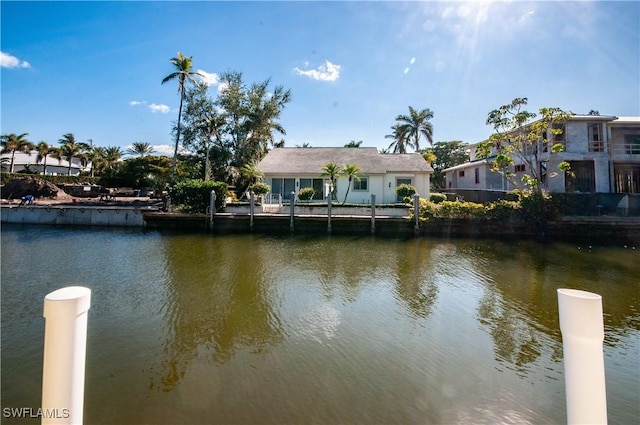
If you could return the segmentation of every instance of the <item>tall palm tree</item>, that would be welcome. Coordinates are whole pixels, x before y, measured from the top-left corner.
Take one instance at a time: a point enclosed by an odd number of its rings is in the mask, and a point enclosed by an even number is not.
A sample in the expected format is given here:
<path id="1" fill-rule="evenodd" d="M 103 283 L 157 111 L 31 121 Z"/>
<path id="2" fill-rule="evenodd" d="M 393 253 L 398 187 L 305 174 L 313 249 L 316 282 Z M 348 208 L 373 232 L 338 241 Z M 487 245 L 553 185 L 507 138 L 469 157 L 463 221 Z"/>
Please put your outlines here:
<path id="1" fill-rule="evenodd" d="M 146 155 L 150 155 L 156 152 L 148 142 L 134 142 L 131 148 L 127 149 L 125 153 L 129 155 L 144 157 Z"/>
<path id="2" fill-rule="evenodd" d="M 161 83 L 162 84 L 177 79 L 178 81 L 178 92 L 180 96 L 180 100 L 174 152 L 172 167 L 172 181 L 175 181 L 177 162 L 177 156 L 181 130 L 181 121 L 183 102 L 186 96 L 186 82 L 195 82 L 193 76 L 202 76 L 199 73 L 192 71 L 192 57 L 185 57 L 181 52 L 177 52 L 177 57 L 172 58 L 171 61 L 175 70 L 164 78 Z"/>
<path id="3" fill-rule="evenodd" d="M 352 181 L 355 179 L 358 181 L 360 181 L 358 174 L 362 171 L 360 167 L 354 164 L 346 164 L 342 170 L 342 175 L 347 176 L 348 178 L 348 184 L 346 193 L 344 199 L 342 203 L 344 205 L 346 201 Z"/>
<path id="4" fill-rule="evenodd" d="M 264 173 L 258 169 L 255 163 L 250 163 L 242 166 L 239 171 L 240 171 L 241 176 L 248 180 L 247 191 L 251 186 L 251 185 L 257 182 L 262 180 L 264 177 Z"/>
<path id="5" fill-rule="evenodd" d="M 322 172 L 321 176 L 325 177 L 329 177 L 331 184 L 331 193 L 330 195 L 332 199 L 337 200 L 336 191 L 336 181 L 339 176 L 341 171 L 339 165 L 332 161 L 331 162 L 324 164 L 322 168 L 323 172 Z"/>
<path id="6" fill-rule="evenodd" d="M 68 175 L 71 175 L 72 159 L 76 157 L 82 160 L 82 162 L 86 161 L 86 153 L 90 148 L 89 144 L 82 142 L 78 142 L 72 133 L 66 133 L 59 141 L 60 145 L 59 152 L 56 153 L 57 157 L 61 157 L 68 161 Z"/>
<path id="7" fill-rule="evenodd" d="M 14 172 L 14 165 L 15 153 L 16 151 L 31 154 L 30 152 L 35 149 L 35 145 L 26 139 L 28 133 L 16 134 L 13 133 L 0 136 L 1 153 L 11 153 L 10 168 L 10 172 Z"/>
<path id="8" fill-rule="evenodd" d="M 429 120 L 433 118 L 434 114 L 430 109 L 426 108 L 418 111 L 409 105 L 409 115 L 397 115 L 396 120 L 407 140 L 417 153 L 420 149 L 420 140 L 421 136 L 425 136 L 430 146 L 433 142 L 433 127 Z"/>
<path id="9" fill-rule="evenodd" d="M 45 141 L 41 141 L 36 145 L 37 155 L 37 162 L 42 163 L 43 165 L 43 175 L 46 175 L 47 167 L 47 163 L 48 155 L 54 156 L 58 150 L 58 148 L 53 146 L 49 146 Z"/>
<path id="10" fill-rule="evenodd" d="M 391 127 L 392 133 L 384 136 L 385 138 L 393 140 L 391 144 L 389 145 L 388 150 L 394 153 L 398 153 L 405 154 L 407 149 L 407 144 L 410 143 L 407 138 L 400 124 L 396 124 Z"/>

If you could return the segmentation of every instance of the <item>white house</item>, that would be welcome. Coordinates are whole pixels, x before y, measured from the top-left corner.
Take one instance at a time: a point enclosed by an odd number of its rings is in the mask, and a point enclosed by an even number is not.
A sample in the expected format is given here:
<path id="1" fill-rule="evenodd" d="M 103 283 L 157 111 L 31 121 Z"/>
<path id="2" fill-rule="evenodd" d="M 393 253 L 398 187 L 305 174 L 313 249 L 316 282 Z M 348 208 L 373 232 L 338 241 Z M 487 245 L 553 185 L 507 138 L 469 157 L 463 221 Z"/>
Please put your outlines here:
<path id="1" fill-rule="evenodd" d="M 546 146 L 539 142 L 532 150 L 528 158 L 538 169 L 536 174 L 540 176 L 545 188 L 551 192 L 614 193 L 640 193 L 640 117 L 624 117 L 589 115 L 574 115 L 565 123 L 556 125 L 563 130 L 562 134 L 546 137 L 551 141 Z M 525 173 L 530 174 L 529 165 L 517 157 L 511 171 L 517 176 L 510 182 L 503 178 L 501 174 L 492 172 L 490 163 L 493 158 L 477 159 L 474 145 L 471 149 L 469 162 L 444 170 L 447 189 L 501 190 L 508 191 L 520 186 L 520 177 Z M 571 167 L 571 175 L 558 172 L 557 165 L 562 161 L 567 161 Z M 556 143 L 564 143 L 564 151 L 556 154 L 550 153 L 550 146 Z"/>
<path id="2" fill-rule="evenodd" d="M 13 171 L 18 172 L 23 170 L 28 167 L 32 171 L 37 172 L 41 174 L 45 174 L 45 157 L 38 161 L 38 154 L 36 150 L 29 153 L 15 151 L 13 161 Z M 46 175 L 69 175 L 69 162 L 65 159 L 58 159 L 48 154 L 46 160 Z M 84 164 L 77 158 L 72 158 L 71 163 L 71 175 L 75 176 L 79 175 L 81 171 L 89 171 L 91 168 L 91 162 Z M 3 171 L 10 171 L 12 153 L 9 152 L 1 154 L 1 158 L 2 162 L 1 166 Z"/>
<path id="3" fill-rule="evenodd" d="M 415 187 L 421 197 L 429 197 L 430 177 L 434 170 L 419 153 L 397 154 L 383 154 L 378 152 L 376 148 L 361 147 L 357 148 L 325 148 L 321 147 L 301 148 L 273 148 L 256 167 L 264 173 L 266 183 L 270 185 L 272 194 L 281 195 L 284 200 L 291 199 L 291 192 L 299 193 L 300 188 L 311 187 L 315 189 L 315 200 L 327 200 L 328 177 L 323 176 L 323 165 L 333 161 L 342 168 L 347 164 L 356 164 L 362 171 L 357 175 L 361 178 L 352 180 L 346 202 L 369 204 L 372 194 L 376 195 L 376 203 L 394 203 L 399 200 L 394 189 L 401 184 L 409 184 Z M 342 177 L 336 181 L 337 199 L 342 202 L 347 191 L 348 178 Z"/>

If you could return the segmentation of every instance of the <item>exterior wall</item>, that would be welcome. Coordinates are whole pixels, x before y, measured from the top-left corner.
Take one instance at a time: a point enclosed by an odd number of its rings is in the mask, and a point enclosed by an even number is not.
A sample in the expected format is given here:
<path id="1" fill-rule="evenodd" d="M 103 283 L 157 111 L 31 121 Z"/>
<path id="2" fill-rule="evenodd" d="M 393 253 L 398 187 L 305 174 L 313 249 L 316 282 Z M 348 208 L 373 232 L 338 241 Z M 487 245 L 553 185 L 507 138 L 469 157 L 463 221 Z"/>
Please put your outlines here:
<path id="1" fill-rule="evenodd" d="M 376 204 L 387 204 L 397 202 L 397 196 L 395 190 L 398 179 L 411 179 L 413 185 L 421 197 L 428 198 L 430 193 L 430 178 L 429 174 L 393 174 L 389 173 L 384 175 L 372 175 L 362 174 L 361 177 L 368 177 L 368 190 L 364 191 L 353 191 L 353 181 L 345 202 L 352 203 L 370 204 L 371 200 L 371 195 L 376 194 Z M 272 187 L 272 179 L 282 178 L 295 179 L 295 191 L 296 195 L 300 189 L 300 179 L 321 178 L 328 182 L 328 179 L 319 175 L 294 176 L 288 175 L 265 175 L 265 181 Z M 339 177 L 336 183 L 336 195 L 338 202 L 343 202 L 349 182 L 347 177 Z M 326 199 L 324 192 L 323 199 Z"/>
<path id="2" fill-rule="evenodd" d="M 144 227 L 144 217 L 141 210 L 136 208 L 116 208 L 112 207 L 94 208 L 63 206 L 10 206 L 12 207 L 1 207 L 1 223 L 37 224 L 66 225 L 109 226 L 138 227 Z"/>

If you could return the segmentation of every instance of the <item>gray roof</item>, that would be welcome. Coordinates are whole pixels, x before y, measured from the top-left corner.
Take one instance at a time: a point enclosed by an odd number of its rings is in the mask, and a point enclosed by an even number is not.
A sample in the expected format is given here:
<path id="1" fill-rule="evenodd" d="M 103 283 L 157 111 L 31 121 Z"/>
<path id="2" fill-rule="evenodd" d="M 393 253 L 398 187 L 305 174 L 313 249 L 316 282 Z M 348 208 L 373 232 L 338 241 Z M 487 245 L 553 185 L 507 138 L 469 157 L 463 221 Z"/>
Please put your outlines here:
<path id="1" fill-rule="evenodd" d="M 396 154 L 381 154 L 374 148 L 361 147 L 357 148 L 326 148 L 322 147 L 300 148 L 273 148 L 256 167 L 265 174 L 310 175 L 320 175 L 325 164 L 332 161 L 341 166 L 348 164 L 354 164 L 360 167 L 363 174 L 408 173 L 433 173 L 432 166 L 418 153 Z"/>

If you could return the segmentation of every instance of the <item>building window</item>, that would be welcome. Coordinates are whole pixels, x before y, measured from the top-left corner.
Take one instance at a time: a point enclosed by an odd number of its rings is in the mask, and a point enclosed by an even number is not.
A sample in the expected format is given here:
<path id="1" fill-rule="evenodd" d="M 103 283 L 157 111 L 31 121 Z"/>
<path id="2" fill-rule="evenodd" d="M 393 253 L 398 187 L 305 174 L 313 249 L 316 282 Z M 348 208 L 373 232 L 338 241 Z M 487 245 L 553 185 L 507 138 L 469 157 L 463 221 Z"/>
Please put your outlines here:
<path id="1" fill-rule="evenodd" d="M 474 171 L 475 171 L 475 184 L 479 184 L 480 182 L 480 170 L 477 166 Z"/>
<path id="2" fill-rule="evenodd" d="M 353 191 L 368 191 L 368 177 L 360 177 L 360 179 L 354 179 L 353 182 Z"/>
<path id="3" fill-rule="evenodd" d="M 598 123 L 588 124 L 588 140 L 589 152 L 604 152 L 604 141 L 602 128 L 602 124 Z"/>
<path id="4" fill-rule="evenodd" d="M 464 177 L 465 173 L 464 170 L 460 170 L 459 172 L 458 170 L 458 177 Z"/>
<path id="5" fill-rule="evenodd" d="M 565 176 L 565 192 L 572 192 L 591 193 L 595 192 L 595 176 L 594 161 L 570 161 L 570 171 Z"/>
<path id="6" fill-rule="evenodd" d="M 314 193 L 313 200 L 322 200 L 324 193 L 324 180 L 316 178 L 312 179 L 302 178 L 300 180 L 300 189 L 307 187 L 311 187 L 314 189 Z"/>
<path id="7" fill-rule="evenodd" d="M 640 135 L 625 135 L 625 150 L 626 154 L 640 154 Z"/>
<path id="8" fill-rule="evenodd" d="M 516 165 L 515 166 L 515 173 L 522 173 L 526 171 L 526 165 L 524 164 L 518 164 Z"/>
<path id="9" fill-rule="evenodd" d="M 555 123 L 553 124 L 552 125 L 552 131 L 553 139 L 552 139 L 554 143 L 560 143 L 564 144 L 566 141 L 566 128 L 564 123 Z"/>

